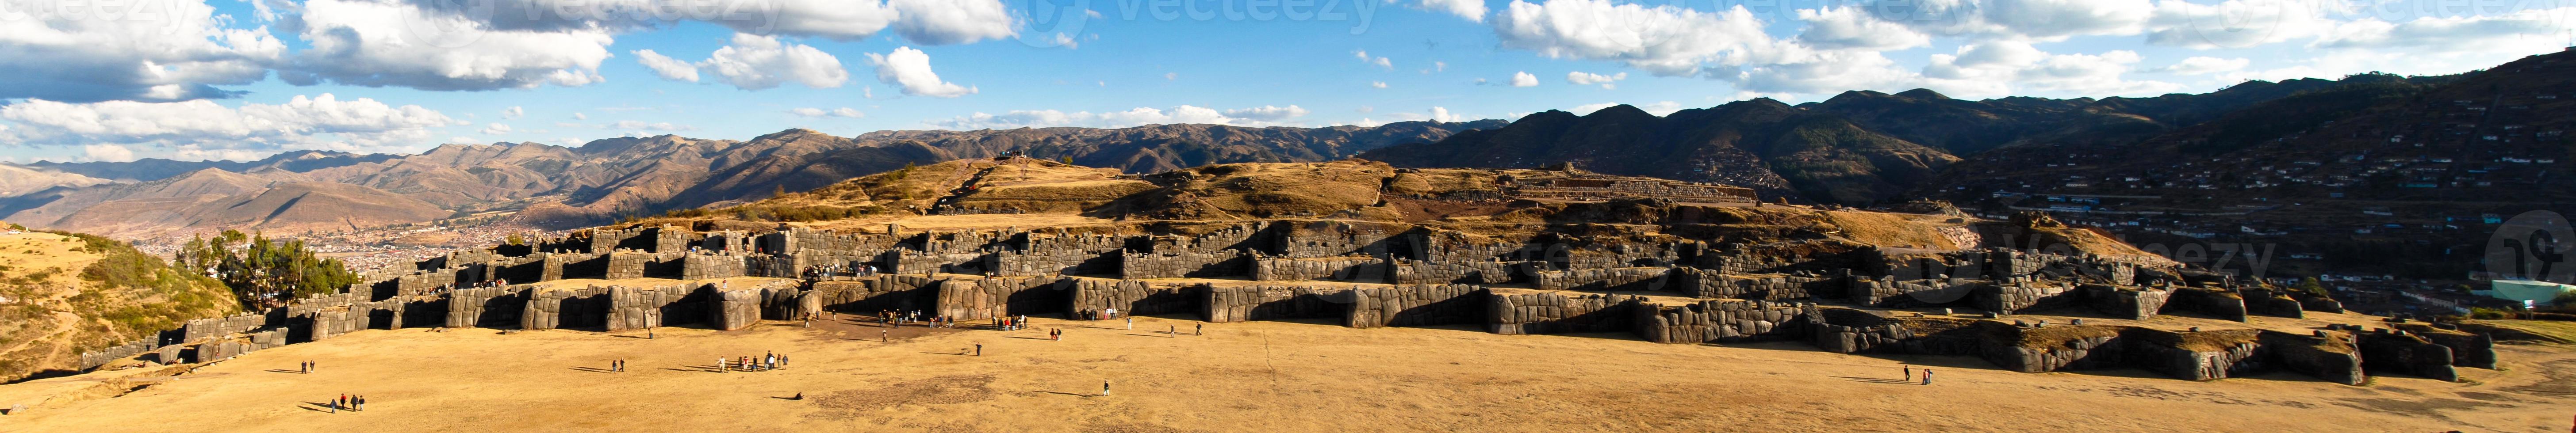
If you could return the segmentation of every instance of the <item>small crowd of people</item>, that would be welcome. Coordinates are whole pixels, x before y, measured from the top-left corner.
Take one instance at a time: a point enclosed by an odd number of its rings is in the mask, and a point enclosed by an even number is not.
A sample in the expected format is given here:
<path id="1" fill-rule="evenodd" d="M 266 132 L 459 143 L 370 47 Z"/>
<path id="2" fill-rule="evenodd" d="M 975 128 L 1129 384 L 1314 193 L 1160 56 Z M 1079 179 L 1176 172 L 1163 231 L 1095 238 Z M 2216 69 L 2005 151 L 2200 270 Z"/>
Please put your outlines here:
<path id="1" fill-rule="evenodd" d="M 1119 318 L 1117 308 L 1108 308 L 1099 310 L 1081 310 L 1076 313 L 1078 320 L 1107 320 Z"/>
<path id="2" fill-rule="evenodd" d="M 759 357 L 744 356 L 733 358 L 718 358 L 717 366 L 720 372 L 744 371 L 748 372 L 771 371 L 783 368 L 788 364 L 788 357 L 771 352 Z"/>
<path id="3" fill-rule="evenodd" d="M 360 395 L 346 394 L 344 393 L 335 398 L 329 406 L 330 413 L 336 413 L 341 410 L 364 411 L 367 400 L 366 396 Z"/>

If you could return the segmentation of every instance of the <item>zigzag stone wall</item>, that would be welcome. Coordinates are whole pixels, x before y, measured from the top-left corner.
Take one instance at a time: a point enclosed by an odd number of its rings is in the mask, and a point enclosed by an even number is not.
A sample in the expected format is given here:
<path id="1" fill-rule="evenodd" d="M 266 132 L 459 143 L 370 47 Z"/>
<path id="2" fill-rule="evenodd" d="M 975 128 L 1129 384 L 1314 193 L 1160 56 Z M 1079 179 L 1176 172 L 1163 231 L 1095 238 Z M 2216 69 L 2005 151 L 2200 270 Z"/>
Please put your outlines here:
<path id="1" fill-rule="evenodd" d="M 1816 308 L 1814 304 L 1775 303 L 1764 301 L 1739 301 L 1711 300 L 1677 307 L 1659 308 L 1645 307 L 1637 308 L 1636 333 L 1646 341 L 1662 343 L 1727 343 L 1768 340 L 1775 341 L 1803 341 L 1812 338 L 1813 331 L 1807 329 Z"/>
<path id="2" fill-rule="evenodd" d="M 1384 258 L 1370 256 L 1344 256 L 1297 258 L 1257 255 L 1251 260 L 1252 268 L 1251 277 L 1257 281 L 1324 281 L 1390 282 L 1390 266 Z"/>
<path id="3" fill-rule="evenodd" d="M 1398 326 L 1424 326 L 1480 323 L 1486 320 L 1492 294 L 1486 288 L 1465 284 L 1418 284 L 1376 289 L 1358 289 L 1350 292 L 1351 298 L 1344 321 L 1345 327 L 1368 328 Z"/>
<path id="4" fill-rule="evenodd" d="M 1615 299 L 1598 295 L 1587 295 L 1572 297 L 1551 293 L 1489 296 L 1489 331 L 1498 334 L 1549 334 L 1630 331 L 1636 315 L 1632 309 L 1643 308 L 1643 302 L 1633 297 Z"/>
<path id="5" fill-rule="evenodd" d="M 1242 286 L 1208 287 L 1204 292 L 1206 298 L 1203 302 L 1205 320 L 1216 323 L 1307 318 L 1334 318 L 1345 317 L 1351 304 L 1352 290 L 1332 290 L 1309 286 L 1246 285 Z"/>

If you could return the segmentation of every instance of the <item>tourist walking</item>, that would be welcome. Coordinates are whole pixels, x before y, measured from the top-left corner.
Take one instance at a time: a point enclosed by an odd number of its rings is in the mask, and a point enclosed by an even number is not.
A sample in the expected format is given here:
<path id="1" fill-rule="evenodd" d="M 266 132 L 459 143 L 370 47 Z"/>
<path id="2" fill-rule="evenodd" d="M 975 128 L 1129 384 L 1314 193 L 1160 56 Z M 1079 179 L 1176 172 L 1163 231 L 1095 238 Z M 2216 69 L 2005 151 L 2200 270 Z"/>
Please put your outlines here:
<path id="1" fill-rule="evenodd" d="M 715 365 L 717 366 L 720 373 L 730 372 L 730 367 L 725 358 L 719 356 L 718 361 Z"/>
<path id="2" fill-rule="evenodd" d="M 1203 335 L 1204 329 L 1204 323 L 1195 325 L 1194 330 L 1194 336 Z"/>
<path id="3" fill-rule="evenodd" d="M 981 350 L 983 346 L 980 344 L 974 344 L 974 350 L 975 356 L 981 357 Z"/>
<path id="4" fill-rule="evenodd" d="M 1928 368 L 1922 371 L 1921 381 L 1921 385 L 1929 385 L 1932 381 L 1933 372 Z"/>
<path id="5" fill-rule="evenodd" d="M 1910 366 L 1904 366 L 1904 380 L 1909 381 L 1913 381 L 1913 372 Z"/>
<path id="6" fill-rule="evenodd" d="M 1104 378 L 1103 385 L 1103 389 L 1101 393 L 1102 396 L 1107 396 L 1111 394 L 1110 385 L 1110 381 Z"/>
<path id="7" fill-rule="evenodd" d="M 1132 331 L 1134 324 L 1134 319 L 1132 316 L 1125 319 L 1126 329 Z"/>

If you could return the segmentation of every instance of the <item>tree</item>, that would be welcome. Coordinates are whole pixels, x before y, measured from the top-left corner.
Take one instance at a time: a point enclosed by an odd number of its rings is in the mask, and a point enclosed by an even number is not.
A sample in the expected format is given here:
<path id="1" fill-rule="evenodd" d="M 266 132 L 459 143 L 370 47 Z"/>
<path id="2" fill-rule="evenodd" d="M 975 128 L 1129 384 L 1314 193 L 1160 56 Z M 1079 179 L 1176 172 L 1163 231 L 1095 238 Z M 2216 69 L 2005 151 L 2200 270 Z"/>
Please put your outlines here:
<path id="1" fill-rule="evenodd" d="M 2312 277 L 2306 277 L 2291 287 L 2294 289 L 2303 292 L 2320 296 L 2329 296 L 2327 289 L 2323 287 L 2319 279 Z"/>
<path id="2" fill-rule="evenodd" d="M 280 306 L 291 300 L 332 293 L 359 281 L 359 277 L 338 260 L 321 258 L 299 240 L 275 241 L 260 234 L 246 235 L 236 230 L 227 230 L 213 238 L 195 238 L 183 245 L 176 258 L 179 265 L 194 273 L 209 275 L 221 281 L 234 292 L 246 308 L 256 309 Z"/>

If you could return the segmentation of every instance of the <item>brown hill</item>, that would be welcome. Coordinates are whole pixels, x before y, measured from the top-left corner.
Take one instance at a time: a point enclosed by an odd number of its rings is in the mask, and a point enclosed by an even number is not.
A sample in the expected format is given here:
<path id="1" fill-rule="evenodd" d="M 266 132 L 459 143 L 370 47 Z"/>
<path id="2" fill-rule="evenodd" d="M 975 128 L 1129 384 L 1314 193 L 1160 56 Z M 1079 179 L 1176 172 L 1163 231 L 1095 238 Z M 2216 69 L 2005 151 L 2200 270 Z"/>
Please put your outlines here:
<path id="1" fill-rule="evenodd" d="M 79 353 L 141 338 L 193 319 L 224 316 L 240 308 L 230 292 L 213 279 L 179 273 L 158 259 L 139 252 L 127 245 L 95 236 L 46 233 L 0 234 L 0 382 L 12 381 L 49 371 L 67 372 L 84 367 L 77 365 Z"/>
<path id="2" fill-rule="evenodd" d="M 1715 108 L 1685 110 L 1660 118 L 1623 104 L 1582 116 L 1556 111 L 1533 114 L 1502 128 L 1462 133 L 1436 143 L 1396 146 L 1364 153 L 1360 156 L 1406 167 L 1535 167 L 1564 162 L 1605 173 L 1727 183 L 1752 187 L 1774 196 L 1788 196 L 1830 203 L 1866 203 L 1895 197 L 1907 187 L 1958 159 L 1947 153 L 1863 129 L 1838 116 L 1811 113 L 1766 98 L 1726 104 Z"/>

